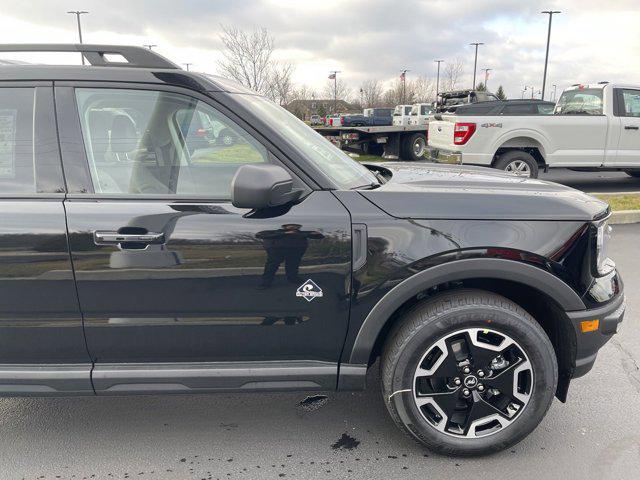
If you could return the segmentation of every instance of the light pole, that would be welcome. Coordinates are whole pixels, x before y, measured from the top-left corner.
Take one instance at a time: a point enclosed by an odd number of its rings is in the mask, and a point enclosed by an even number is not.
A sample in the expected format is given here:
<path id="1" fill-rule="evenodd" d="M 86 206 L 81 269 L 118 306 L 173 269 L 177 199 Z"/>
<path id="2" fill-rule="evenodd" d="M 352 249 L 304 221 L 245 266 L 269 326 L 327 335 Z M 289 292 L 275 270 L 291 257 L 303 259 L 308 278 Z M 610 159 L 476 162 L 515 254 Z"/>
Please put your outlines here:
<path id="1" fill-rule="evenodd" d="M 541 92 L 541 99 L 544 100 L 546 81 L 548 61 L 550 41 L 551 29 L 552 23 L 552 19 L 553 15 L 561 13 L 561 11 L 553 11 L 542 11 L 541 13 L 549 15 L 548 31 L 545 60 L 542 89 Z"/>
<path id="2" fill-rule="evenodd" d="M 557 86 L 558 85 L 554 84 L 552 85 L 554 90 L 553 91 L 553 101 L 556 101 L 557 87 Z"/>
<path id="3" fill-rule="evenodd" d="M 475 46 L 474 68 L 473 75 L 473 81 L 472 90 L 475 90 L 476 74 L 477 63 L 478 49 L 479 45 L 484 45 L 484 43 L 480 42 L 474 42 L 476 43 L 471 43 L 468 45 Z"/>
<path id="4" fill-rule="evenodd" d="M 87 14 L 90 12 L 86 11 L 69 11 L 66 13 L 76 15 L 78 32 L 79 38 L 79 43 L 81 44 L 83 43 L 82 34 L 80 15 Z M 81 52 L 81 60 L 83 65 L 85 65 L 85 61 L 84 56 Z"/>
<path id="5" fill-rule="evenodd" d="M 493 70 L 494 69 L 488 68 L 483 68 L 485 69 L 480 69 L 483 70 L 485 73 L 485 80 L 484 82 L 485 90 L 488 91 L 488 85 L 487 87 L 488 82 L 489 72 Z"/>
<path id="6" fill-rule="evenodd" d="M 331 80 L 334 80 L 334 104 L 333 113 L 336 113 L 337 107 L 337 74 L 342 72 L 338 71 L 330 71 L 330 74 L 328 78 Z"/>
<path id="7" fill-rule="evenodd" d="M 190 71 L 190 66 L 194 64 L 192 63 L 184 63 L 182 64 L 186 67 L 186 71 Z"/>
<path id="8" fill-rule="evenodd" d="M 400 78 L 402 82 L 402 97 L 401 104 L 405 105 L 406 93 L 406 73 L 410 70 L 406 69 L 402 69 L 401 72 Z"/>
<path id="9" fill-rule="evenodd" d="M 437 63 L 437 71 L 436 90 L 436 106 L 437 106 L 439 90 L 439 84 L 440 68 L 440 64 L 444 62 L 443 60 L 434 60 L 435 63 Z"/>
<path id="10" fill-rule="evenodd" d="M 157 47 L 157 45 L 155 44 L 143 44 L 143 46 L 149 49 L 150 50 L 151 50 L 155 47 Z"/>

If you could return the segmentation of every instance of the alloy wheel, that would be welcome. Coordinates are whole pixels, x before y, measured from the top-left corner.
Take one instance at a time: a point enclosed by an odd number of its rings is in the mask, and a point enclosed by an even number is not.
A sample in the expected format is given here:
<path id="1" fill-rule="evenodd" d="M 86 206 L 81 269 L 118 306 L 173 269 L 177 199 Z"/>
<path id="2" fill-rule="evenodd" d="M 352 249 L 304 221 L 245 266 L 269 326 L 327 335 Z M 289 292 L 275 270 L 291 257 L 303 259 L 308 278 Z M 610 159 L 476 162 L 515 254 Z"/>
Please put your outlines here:
<path id="1" fill-rule="evenodd" d="M 516 176 L 529 177 L 531 176 L 531 169 L 527 162 L 520 160 L 515 160 L 506 165 L 504 170 L 508 173 L 512 174 Z"/>
<path id="2" fill-rule="evenodd" d="M 426 141 L 422 138 L 417 138 L 413 145 L 413 147 L 414 153 L 416 157 L 422 157 L 425 151 L 426 145 Z"/>
<path id="3" fill-rule="evenodd" d="M 468 328 L 451 333 L 430 346 L 422 357 L 414 373 L 413 392 L 414 400 L 421 414 L 429 424 L 442 433 L 460 438 L 476 438 L 500 432 L 511 425 L 521 414 L 528 404 L 532 394 L 534 374 L 531 364 L 524 350 L 514 339 L 503 333 L 494 330 L 477 328 Z"/>

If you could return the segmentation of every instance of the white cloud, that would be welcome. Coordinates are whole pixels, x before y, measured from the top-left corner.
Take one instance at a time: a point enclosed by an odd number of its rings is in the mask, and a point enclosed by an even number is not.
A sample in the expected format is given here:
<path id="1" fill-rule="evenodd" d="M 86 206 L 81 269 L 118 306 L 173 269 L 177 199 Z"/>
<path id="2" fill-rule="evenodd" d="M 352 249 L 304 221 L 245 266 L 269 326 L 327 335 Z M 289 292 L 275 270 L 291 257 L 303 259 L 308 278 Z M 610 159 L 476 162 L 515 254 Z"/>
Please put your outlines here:
<path id="1" fill-rule="evenodd" d="M 554 18 L 548 80 L 548 85 L 556 84 L 560 87 L 579 82 L 609 81 L 640 82 L 640 2 L 624 0 L 605 3 L 594 0 L 539 1 L 501 0 L 488 1 L 408 0 L 265 0 L 173 1 L 88 0 L 80 5 L 91 13 L 83 17 L 85 41 L 93 43 L 139 44 L 155 43 L 158 51 L 178 63 L 191 62 L 194 69 L 215 73 L 220 47 L 220 24 L 234 24 L 242 28 L 267 27 L 276 39 L 276 58 L 296 63 L 295 81 L 323 89 L 329 69 L 342 70 L 341 77 L 355 89 L 364 79 L 373 78 L 388 81 L 397 77 L 400 68 L 410 68 L 409 78 L 416 74 L 435 75 L 434 58 L 452 60 L 458 57 L 465 61 L 464 86 L 471 85 L 473 50 L 468 44 L 474 41 L 484 42 L 479 51 L 478 71 L 485 67 L 493 69 L 489 82 L 491 89 L 502 83 L 511 96 L 519 96 L 523 85 L 541 87 L 548 18 L 538 12 L 550 8 L 564 11 Z M 76 36 L 74 17 L 65 13 L 69 8 L 66 2 L 34 0 L 28 2 L 4 2 L 0 15 L 0 43 L 75 42 Z"/>

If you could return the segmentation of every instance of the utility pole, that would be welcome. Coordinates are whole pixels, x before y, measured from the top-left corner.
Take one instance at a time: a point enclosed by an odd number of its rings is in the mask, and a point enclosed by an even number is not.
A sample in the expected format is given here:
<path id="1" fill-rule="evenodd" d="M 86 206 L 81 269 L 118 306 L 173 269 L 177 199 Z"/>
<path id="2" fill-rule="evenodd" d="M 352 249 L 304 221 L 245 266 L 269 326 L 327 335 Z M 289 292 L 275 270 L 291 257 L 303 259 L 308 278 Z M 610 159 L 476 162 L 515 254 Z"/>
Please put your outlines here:
<path id="1" fill-rule="evenodd" d="M 476 43 L 471 43 L 468 45 L 475 46 L 474 68 L 473 75 L 473 81 L 472 90 L 475 90 L 476 86 L 475 84 L 476 80 L 477 57 L 478 55 L 478 48 L 480 45 L 484 45 L 484 43 L 480 42 L 474 42 Z"/>
<path id="2" fill-rule="evenodd" d="M 402 99 L 400 103 L 404 105 L 405 104 L 406 96 L 406 73 L 410 70 L 406 69 L 402 69 L 401 72 L 400 78 L 402 82 Z"/>
<path id="3" fill-rule="evenodd" d="M 184 63 L 182 64 L 186 67 L 186 71 L 190 71 L 190 66 L 194 64 L 192 63 Z"/>
<path id="4" fill-rule="evenodd" d="M 149 49 L 150 50 L 151 50 L 155 47 L 157 47 L 157 45 L 155 44 L 143 44 L 143 46 Z"/>
<path id="5" fill-rule="evenodd" d="M 337 74 L 342 72 L 338 71 L 330 71 L 330 74 L 328 78 L 334 80 L 334 109 L 333 113 L 336 113 L 337 109 Z"/>
<path id="6" fill-rule="evenodd" d="M 83 43 L 82 34 L 80 15 L 91 13 L 87 11 L 69 11 L 66 13 L 76 15 L 78 32 L 79 39 L 79 43 L 81 44 Z M 81 57 L 82 65 L 85 65 L 85 61 L 84 56 L 81 52 Z"/>
<path id="7" fill-rule="evenodd" d="M 487 87 L 488 82 L 489 72 L 493 70 L 494 69 L 488 68 L 485 68 L 480 70 L 483 70 L 485 73 L 485 79 L 484 83 L 485 87 L 485 90 L 488 91 L 488 85 Z"/>
<path id="8" fill-rule="evenodd" d="M 541 13 L 549 15 L 548 31 L 545 60 L 542 89 L 541 92 L 541 99 L 544 100 L 546 81 L 548 61 L 550 43 L 550 39 L 552 23 L 552 19 L 553 15 L 561 13 L 561 11 L 553 11 L 542 11 Z"/>
<path id="9" fill-rule="evenodd" d="M 443 60 L 434 60 L 435 63 L 437 63 L 437 71 L 436 90 L 436 107 L 438 102 L 439 86 L 440 66 L 440 64 L 444 62 Z"/>

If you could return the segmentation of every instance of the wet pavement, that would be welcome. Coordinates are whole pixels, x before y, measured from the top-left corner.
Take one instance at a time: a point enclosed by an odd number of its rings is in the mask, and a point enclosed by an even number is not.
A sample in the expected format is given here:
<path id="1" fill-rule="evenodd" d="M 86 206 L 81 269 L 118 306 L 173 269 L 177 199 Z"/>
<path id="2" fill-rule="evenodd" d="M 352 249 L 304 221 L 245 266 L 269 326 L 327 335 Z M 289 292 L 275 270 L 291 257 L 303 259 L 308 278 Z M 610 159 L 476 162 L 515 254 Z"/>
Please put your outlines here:
<path id="1" fill-rule="evenodd" d="M 640 469 L 640 314 L 640 257 L 637 253 L 640 225 L 616 226 L 612 253 L 625 279 L 629 311 L 617 337 L 603 348 L 594 368 L 587 376 L 572 383 L 567 404 L 555 401 L 541 426 L 516 447 L 489 457 L 466 459 L 437 456 L 424 449 L 398 431 L 387 415 L 377 384 L 377 369 L 371 370 L 366 392 L 314 394 L 222 394 L 207 396 L 152 396 L 107 398 L 0 399 L 0 479 L 10 479 L 352 479 L 445 479 L 454 478 L 581 479 L 636 478 Z"/>

